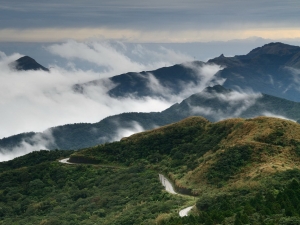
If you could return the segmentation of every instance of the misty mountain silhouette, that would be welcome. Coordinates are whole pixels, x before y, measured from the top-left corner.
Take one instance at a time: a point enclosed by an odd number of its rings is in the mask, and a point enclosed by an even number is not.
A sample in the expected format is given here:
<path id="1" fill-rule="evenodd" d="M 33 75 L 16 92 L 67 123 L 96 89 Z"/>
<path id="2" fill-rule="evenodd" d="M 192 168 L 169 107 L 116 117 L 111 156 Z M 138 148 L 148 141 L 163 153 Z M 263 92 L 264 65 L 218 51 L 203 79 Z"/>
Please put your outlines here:
<path id="1" fill-rule="evenodd" d="M 86 123 L 72 124 L 51 128 L 55 143 L 45 146 L 50 149 L 77 149 L 91 146 L 113 140 L 118 135 L 119 129 L 134 129 L 133 122 L 137 122 L 146 130 L 174 122 L 193 115 L 202 116 L 212 121 L 217 121 L 221 119 L 232 117 L 243 117 L 247 118 L 262 115 L 274 115 L 286 117 L 295 120 L 300 120 L 300 103 L 293 101 L 300 101 L 297 76 L 300 68 L 300 47 L 277 43 L 271 43 L 250 51 L 247 55 L 228 57 L 222 55 L 207 62 L 192 62 L 193 67 L 200 67 L 204 65 L 217 64 L 225 68 L 217 73 L 217 79 L 226 78 L 225 83 L 221 86 L 208 87 L 200 93 L 195 94 L 184 100 L 159 113 L 125 113 L 108 117 L 97 123 L 91 124 Z M 149 88 L 146 78 L 151 74 L 160 84 L 164 88 L 175 94 L 187 87 L 181 84 L 200 82 L 192 69 L 184 64 L 180 64 L 147 72 L 122 74 L 109 79 L 118 85 L 109 91 L 110 96 L 121 97 L 131 94 L 139 97 L 146 96 L 154 96 L 159 95 Z M 35 144 L 32 138 L 36 133 L 29 133 L 16 135 L 0 140 L 0 148 L 11 149 L 19 144 L 24 140 L 31 144 Z M 75 85 L 74 90 L 82 93 L 86 87 L 90 85 L 98 86 L 101 80 L 96 80 L 88 83 Z M 46 133 L 38 133 L 41 138 L 48 139 Z M 259 94 L 247 90 L 252 90 L 265 94 Z M 31 61 L 26 56 L 25 61 Z M 240 92 L 235 91 L 238 86 Z"/>
<path id="2" fill-rule="evenodd" d="M 242 89 L 250 88 L 255 91 L 261 92 L 283 98 L 295 101 L 300 101 L 300 97 L 298 88 L 299 84 L 297 77 L 300 73 L 300 47 L 285 44 L 276 42 L 278 43 L 271 43 L 252 50 L 247 55 L 243 55 L 231 57 L 226 57 L 222 56 L 209 60 L 208 63 L 214 63 L 226 67 L 218 73 L 219 76 L 226 79 L 226 80 L 223 86 L 229 88 L 234 88 L 237 86 Z"/>
<path id="3" fill-rule="evenodd" d="M 48 129 L 48 131 L 41 133 L 35 133 L 33 132 L 20 134 L 5 138 L 0 139 L 0 148 L 10 149 L 20 145 L 23 140 L 34 146 L 36 140 L 42 139 L 49 140 L 49 131 L 51 131 L 53 139 L 46 147 L 50 149 L 78 149 L 92 146 L 114 140 L 120 130 L 133 130 L 137 123 L 146 130 L 152 129 L 155 127 L 164 125 L 179 121 L 190 116 L 202 116 L 212 121 L 216 121 L 227 118 L 238 117 L 249 118 L 264 115 L 274 115 L 281 116 L 296 120 L 300 120 L 300 103 L 295 102 L 280 98 L 264 94 L 244 93 L 239 92 L 225 88 L 219 85 L 208 87 L 201 92 L 193 95 L 179 103 L 175 104 L 169 108 L 161 112 L 141 113 L 123 113 L 118 115 L 110 116 L 96 123 L 83 123 L 69 124 Z M 36 135 L 39 135 L 38 138 L 32 138 Z"/>
<path id="4" fill-rule="evenodd" d="M 151 76 L 157 80 L 162 89 L 168 90 L 169 94 L 175 95 L 186 89 L 184 84 L 191 83 L 195 85 L 199 84 L 201 81 L 197 75 L 195 71 L 185 64 L 178 64 L 169 67 L 165 67 L 157 69 L 152 71 L 132 72 L 114 76 L 108 79 L 117 85 L 110 90 L 109 89 L 108 94 L 113 97 L 122 97 L 130 95 L 134 95 L 138 97 L 153 96 L 165 97 L 161 93 L 154 90 L 150 88 L 151 84 L 149 85 L 150 78 Z M 98 80 L 95 80 L 87 83 L 74 85 L 73 89 L 77 92 L 84 92 L 86 87 L 95 86 L 101 88 L 102 79 Z M 190 63 L 190 65 L 196 68 L 200 68 L 201 66 L 206 65 L 202 62 L 195 61 Z"/>
<path id="5" fill-rule="evenodd" d="M 22 71 L 35 70 L 39 70 L 48 71 L 49 73 L 49 69 L 43 66 L 38 63 L 32 58 L 28 56 L 24 56 L 22 57 L 10 64 L 11 67 L 17 70 Z"/>
<path id="6" fill-rule="evenodd" d="M 215 64 L 220 65 L 224 68 L 216 74 L 215 80 L 221 79 L 225 79 L 224 87 L 235 89 L 238 87 L 242 89 L 250 89 L 294 101 L 300 101 L 300 97 L 298 88 L 300 84 L 300 79 L 296 79 L 300 72 L 300 47 L 285 44 L 276 42 L 268 44 L 254 49 L 245 55 L 239 55 L 232 57 L 227 57 L 222 54 L 218 57 L 212 59 L 205 63 L 199 61 L 191 62 L 192 68 L 199 68 L 204 65 L 208 65 Z M 117 85 L 108 92 L 112 97 L 123 97 L 129 95 L 134 95 L 138 97 L 149 96 L 155 96 L 164 97 L 150 88 L 149 81 L 149 74 L 158 81 L 159 85 L 174 95 L 182 91 L 187 87 L 183 84 L 191 83 L 196 85 L 202 82 L 197 76 L 195 71 L 186 64 L 179 64 L 170 67 L 166 67 L 151 71 L 137 73 L 133 72 L 123 74 L 111 77 L 110 80 Z M 78 84 L 74 86 L 74 90 L 82 93 L 87 86 L 100 86 L 101 80 L 96 80 L 83 84 Z"/>

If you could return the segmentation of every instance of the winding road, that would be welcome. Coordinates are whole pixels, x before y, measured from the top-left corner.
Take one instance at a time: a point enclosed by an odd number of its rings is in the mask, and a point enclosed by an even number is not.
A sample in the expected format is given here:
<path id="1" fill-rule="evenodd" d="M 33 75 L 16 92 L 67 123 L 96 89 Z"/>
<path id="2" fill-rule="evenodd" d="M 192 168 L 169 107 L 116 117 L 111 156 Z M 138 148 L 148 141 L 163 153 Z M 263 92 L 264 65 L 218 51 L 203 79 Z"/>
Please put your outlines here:
<path id="1" fill-rule="evenodd" d="M 71 164 L 75 164 L 73 163 L 68 162 L 69 158 L 67 158 L 59 160 L 60 163 Z"/>
<path id="2" fill-rule="evenodd" d="M 162 184 L 165 188 L 165 190 L 171 194 L 179 194 L 177 193 L 176 193 L 172 184 L 171 183 L 164 175 L 160 174 L 159 175 L 159 179 Z M 179 216 L 181 217 L 188 216 L 188 214 L 193 207 L 194 206 L 190 206 L 190 207 L 185 208 L 179 211 Z M 77 163 L 73 163 L 69 162 L 69 158 L 67 158 L 59 160 L 60 163 L 69 164 L 75 164 Z"/>
<path id="3" fill-rule="evenodd" d="M 177 194 L 174 190 L 174 189 L 170 181 L 165 177 L 163 176 L 165 175 L 159 174 L 159 177 L 160 181 L 165 188 L 166 191 L 172 194 Z"/>
<path id="4" fill-rule="evenodd" d="M 179 194 L 175 192 L 174 189 L 173 185 L 171 183 L 164 175 L 160 174 L 159 175 L 159 179 L 162 184 L 165 188 L 166 191 L 172 194 Z M 194 206 L 190 206 L 190 207 L 185 208 L 179 211 L 179 216 L 182 217 L 187 216 L 190 211 L 193 207 Z"/>
<path id="5" fill-rule="evenodd" d="M 179 212 L 179 216 L 181 217 L 188 216 L 188 214 L 194 206 L 190 206 L 190 207 L 185 208 L 180 211 Z"/>

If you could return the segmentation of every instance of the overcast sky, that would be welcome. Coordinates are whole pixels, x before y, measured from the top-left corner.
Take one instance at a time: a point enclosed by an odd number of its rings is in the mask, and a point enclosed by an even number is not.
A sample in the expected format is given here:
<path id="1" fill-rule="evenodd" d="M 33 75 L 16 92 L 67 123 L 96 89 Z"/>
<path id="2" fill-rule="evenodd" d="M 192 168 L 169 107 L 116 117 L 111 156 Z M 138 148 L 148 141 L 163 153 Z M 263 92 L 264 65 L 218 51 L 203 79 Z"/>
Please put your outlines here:
<path id="1" fill-rule="evenodd" d="M 224 41 L 234 39 L 242 39 L 254 36 L 273 39 L 300 38 L 300 0 L 253 0 L 249 1 L 243 0 L 137 0 L 87 0 L 83 1 L 75 0 L 53 0 L 49 1 L 41 0 L 1 0 L 0 9 L 0 41 L 58 41 L 70 38 L 80 40 L 91 38 L 121 39 L 125 41 L 138 42 L 179 42 L 212 41 Z"/>

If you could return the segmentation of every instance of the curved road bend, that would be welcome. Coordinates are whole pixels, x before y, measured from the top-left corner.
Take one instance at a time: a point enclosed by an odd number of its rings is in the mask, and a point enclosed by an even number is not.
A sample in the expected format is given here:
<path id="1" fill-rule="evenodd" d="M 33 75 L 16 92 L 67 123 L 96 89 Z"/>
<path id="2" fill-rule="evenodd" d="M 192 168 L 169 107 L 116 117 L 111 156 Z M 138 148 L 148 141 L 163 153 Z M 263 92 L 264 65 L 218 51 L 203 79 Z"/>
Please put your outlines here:
<path id="1" fill-rule="evenodd" d="M 179 216 L 181 217 L 188 216 L 188 214 L 194 206 L 190 206 L 190 207 L 185 208 L 180 211 L 179 212 Z"/>
<path id="2" fill-rule="evenodd" d="M 71 164 L 75 164 L 68 161 L 69 159 L 70 158 L 67 158 L 59 160 L 60 163 Z"/>
<path id="3" fill-rule="evenodd" d="M 172 194 L 179 194 L 175 192 L 173 187 L 170 181 L 165 177 L 163 176 L 165 175 L 159 174 L 159 177 L 160 181 L 165 188 L 166 191 Z M 179 211 L 179 216 L 182 217 L 187 216 L 189 212 L 193 207 L 194 206 L 190 206 L 190 207 L 185 208 Z"/>
<path id="4" fill-rule="evenodd" d="M 170 181 L 165 177 L 161 174 L 159 174 L 159 177 L 160 181 L 165 188 L 166 191 L 172 194 L 179 194 L 177 193 L 176 193 Z M 179 216 L 182 217 L 187 216 L 189 212 L 193 207 L 194 206 L 190 206 L 190 207 L 185 208 L 180 211 L 179 212 Z M 76 164 L 74 163 L 68 162 L 69 158 L 67 158 L 59 160 L 60 163 L 69 164 Z"/>

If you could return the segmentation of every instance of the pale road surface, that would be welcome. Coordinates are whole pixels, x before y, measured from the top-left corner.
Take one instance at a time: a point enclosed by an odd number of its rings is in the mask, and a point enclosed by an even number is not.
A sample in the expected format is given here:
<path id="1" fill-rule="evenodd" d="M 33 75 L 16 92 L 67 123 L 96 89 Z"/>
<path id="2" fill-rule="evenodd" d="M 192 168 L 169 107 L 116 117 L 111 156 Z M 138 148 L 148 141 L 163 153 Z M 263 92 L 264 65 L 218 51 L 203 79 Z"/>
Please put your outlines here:
<path id="1" fill-rule="evenodd" d="M 177 194 L 174 190 L 173 186 L 172 185 L 168 179 L 166 178 L 161 174 L 159 174 L 159 177 L 160 181 L 165 188 L 166 191 L 172 194 Z"/>
<path id="2" fill-rule="evenodd" d="M 59 162 L 67 164 L 75 164 L 73 163 L 68 162 L 69 158 L 64 158 L 66 159 L 59 160 Z"/>
<path id="3" fill-rule="evenodd" d="M 159 174 L 159 177 L 160 181 L 165 188 L 166 191 L 172 194 L 179 194 L 175 192 L 173 187 L 170 181 L 165 177 L 161 174 Z M 179 216 L 182 217 L 187 216 L 189 212 L 193 207 L 194 206 L 190 206 L 190 207 L 185 208 L 180 211 L 179 212 Z"/>
<path id="4" fill-rule="evenodd" d="M 177 194 L 174 190 L 173 186 L 172 185 L 168 179 L 161 174 L 159 174 L 159 177 L 160 181 L 165 188 L 166 191 L 172 194 Z M 185 208 L 180 211 L 179 212 L 179 216 L 182 217 L 187 216 L 189 211 L 194 207 L 192 206 Z M 73 163 L 68 162 L 69 158 L 67 158 L 59 160 L 60 163 L 69 164 L 75 164 Z"/>
<path id="5" fill-rule="evenodd" d="M 185 208 L 180 211 L 179 212 L 179 216 L 182 217 L 187 216 L 189 212 L 193 207 L 194 206 L 190 206 L 190 207 Z"/>

